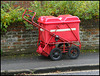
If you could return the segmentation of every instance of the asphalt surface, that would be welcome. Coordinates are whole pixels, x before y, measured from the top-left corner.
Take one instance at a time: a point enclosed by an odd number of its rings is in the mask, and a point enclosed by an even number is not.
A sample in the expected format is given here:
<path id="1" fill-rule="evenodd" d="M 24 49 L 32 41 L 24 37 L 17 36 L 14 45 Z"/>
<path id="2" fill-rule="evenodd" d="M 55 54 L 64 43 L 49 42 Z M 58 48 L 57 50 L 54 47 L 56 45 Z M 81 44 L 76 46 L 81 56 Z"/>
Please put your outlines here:
<path id="1" fill-rule="evenodd" d="M 9 58 L 5 57 L 1 57 L 1 70 L 13 70 L 26 69 L 30 69 L 39 68 L 52 67 L 50 68 L 60 66 L 62 67 L 67 66 L 77 65 L 90 64 L 99 64 L 99 53 L 85 53 L 83 54 L 79 54 L 81 55 L 77 58 L 79 59 L 69 59 L 67 55 L 64 55 L 62 59 L 58 61 L 51 61 L 51 59 L 49 58 L 44 57 L 40 56 L 35 56 L 23 57 Z"/>

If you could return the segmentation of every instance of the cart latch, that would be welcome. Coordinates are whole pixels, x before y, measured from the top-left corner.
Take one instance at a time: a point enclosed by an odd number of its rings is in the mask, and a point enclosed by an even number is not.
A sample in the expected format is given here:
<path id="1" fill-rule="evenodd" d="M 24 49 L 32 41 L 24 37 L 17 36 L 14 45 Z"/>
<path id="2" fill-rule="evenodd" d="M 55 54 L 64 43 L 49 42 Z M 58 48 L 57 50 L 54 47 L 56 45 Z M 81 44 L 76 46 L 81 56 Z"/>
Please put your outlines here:
<path id="1" fill-rule="evenodd" d="M 57 35 L 56 34 L 55 41 L 58 41 L 59 40 L 59 36 Z"/>

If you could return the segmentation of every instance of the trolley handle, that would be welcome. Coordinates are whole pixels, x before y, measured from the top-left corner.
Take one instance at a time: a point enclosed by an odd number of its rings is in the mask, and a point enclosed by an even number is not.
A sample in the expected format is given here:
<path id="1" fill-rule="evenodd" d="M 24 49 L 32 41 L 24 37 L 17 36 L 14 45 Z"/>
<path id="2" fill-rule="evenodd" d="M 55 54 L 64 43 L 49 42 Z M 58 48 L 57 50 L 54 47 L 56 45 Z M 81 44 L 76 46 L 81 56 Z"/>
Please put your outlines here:
<path id="1" fill-rule="evenodd" d="M 27 9 L 27 11 L 34 13 L 34 11 L 30 10 Z"/>
<path id="2" fill-rule="evenodd" d="M 34 17 L 29 14 L 24 14 L 24 15 L 29 17 L 31 18 Z"/>
<path id="3" fill-rule="evenodd" d="M 26 9 L 23 14 L 22 17 L 22 18 L 28 22 L 31 22 L 25 18 L 24 19 L 24 15 L 29 17 L 32 18 L 32 22 L 36 14 L 37 13 L 31 10 Z M 34 15 L 32 16 L 29 14 L 25 14 L 26 12 L 27 11 L 34 13 Z"/>

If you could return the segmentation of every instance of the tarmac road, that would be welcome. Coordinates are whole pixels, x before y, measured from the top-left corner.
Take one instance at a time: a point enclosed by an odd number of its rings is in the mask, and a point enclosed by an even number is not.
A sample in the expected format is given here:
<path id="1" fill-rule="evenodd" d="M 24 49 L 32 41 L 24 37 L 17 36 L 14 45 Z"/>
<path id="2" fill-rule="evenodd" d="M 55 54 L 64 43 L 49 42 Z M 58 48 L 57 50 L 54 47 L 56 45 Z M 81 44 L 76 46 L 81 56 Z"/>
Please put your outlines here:
<path id="1" fill-rule="evenodd" d="M 79 59 L 69 59 L 68 56 L 65 55 L 61 60 L 57 61 L 51 61 L 50 58 L 46 58 L 41 56 L 25 57 L 11 58 L 3 58 L 2 56 L 1 61 L 1 70 L 11 70 L 26 69 L 41 68 L 47 67 L 51 67 L 62 66 L 62 67 L 67 66 L 77 65 L 88 64 L 99 64 L 99 53 L 86 53 L 82 54 L 79 54 L 81 55 L 77 58 Z"/>

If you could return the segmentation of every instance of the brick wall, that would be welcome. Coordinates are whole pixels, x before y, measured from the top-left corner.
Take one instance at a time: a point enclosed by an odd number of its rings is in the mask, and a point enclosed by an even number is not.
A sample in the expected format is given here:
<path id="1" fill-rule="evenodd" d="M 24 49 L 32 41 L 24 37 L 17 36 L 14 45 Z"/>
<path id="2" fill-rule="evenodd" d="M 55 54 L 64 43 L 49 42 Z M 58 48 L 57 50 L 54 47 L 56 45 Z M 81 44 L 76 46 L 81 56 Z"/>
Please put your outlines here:
<path id="1" fill-rule="evenodd" d="M 31 30 L 26 30 L 24 25 L 16 24 L 18 26 L 13 25 L 8 27 L 8 32 L 4 33 L 2 33 L 1 38 L 1 47 L 3 51 L 4 52 L 8 52 L 15 53 L 19 52 L 19 53 L 23 52 L 21 53 L 29 53 L 29 52 L 31 53 L 36 51 L 37 46 L 36 44 L 38 40 L 38 32 L 37 28 L 33 27 L 35 28 Z M 82 49 L 99 49 L 99 28 L 97 27 L 92 27 L 91 29 L 88 25 L 88 29 L 87 27 L 81 27 L 83 26 L 81 23 L 80 28 L 80 38 L 82 45 Z"/>
<path id="2" fill-rule="evenodd" d="M 37 28 L 33 27 L 35 28 L 31 30 L 26 30 L 24 25 L 20 25 L 16 26 L 13 25 L 8 27 L 8 31 L 6 33 L 2 33 L 1 38 L 1 47 L 3 51 L 4 52 L 8 52 L 15 53 L 19 52 L 19 51 L 23 53 L 27 53 L 35 51 L 37 47 L 36 44 L 38 40 L 38 32 Z"/>
<path id="3" fill-rule="evenodd" d="M 86 49 L 84 50 L 91 49 L 99 49 L 99 28 L 92 28 L 82 29 L 81 27 L 80 32 L 80 38 L 82 45 L 82 49 Z"/>

